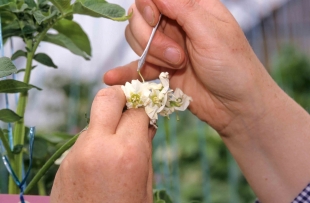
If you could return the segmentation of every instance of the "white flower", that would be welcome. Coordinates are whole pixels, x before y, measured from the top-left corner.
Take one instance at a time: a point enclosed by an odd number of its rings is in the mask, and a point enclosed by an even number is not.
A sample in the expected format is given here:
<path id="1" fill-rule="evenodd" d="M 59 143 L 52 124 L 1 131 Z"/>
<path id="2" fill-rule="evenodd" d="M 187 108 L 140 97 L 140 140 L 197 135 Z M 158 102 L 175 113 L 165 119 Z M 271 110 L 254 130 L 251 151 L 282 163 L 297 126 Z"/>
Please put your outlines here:
<path id="1" fill-rule="evenodd" d="M 169 89 L 169 76 L 168 72 L 162 72 L 159 76 L 159 78 L 163 87 L 163 92 L 166 93 Z"/>
<path id="2" fill-rule="evenodd" d="M 120 86 L 124 92 L 127 101 L 126 105 L 128 109 L 135 108 L 144 107 L 147 114 L 150 119 L 150 124 L 157 128 L 156 123 L 158 119 L 158 114 L 165 116 L 169 118 L 170 114 L 177 110 L 184 111 L 189 105 L 192 98 L 185 94 L 178 88 L 174 91 L 169 89 L 169 76 L 168 72 L 164 72 L 159 75 L 160 83 L 145 82 L 141 83 L 140 81 L 134 80 L 130 83 L 126 82 L 125 86 Z"/>
<path id="3" fill-rule="evenodd" d="M 157 89 L 151 89 L 151 92 L 149 96 L 149 102 L 147 106 L 145 107 L 145 111 L 151 120 L 155 119 L 156 121 L 158 118 L 158 113 L 162 111 L 164 108 L 167 101 L 167 93 L 163 93 L 164 89 L 161 90 L 161 91 Z"/>
<path id="4" fill-rule="evenodd" d="M 148 97 L 150 93 L 150 92 L 146 83 L 142 83 L 138 80 L 132 80 L 132 83 L 126 82 L 125 86 L 121 86 L 122 89 L 126 97 L 127 102 L 126 105 L 128 109 L 132 108 L 136 108 L 141 107 L 147 104 L 148 100 L 149 100 Z"/>
<path id="5" fill-rule="evenodd" d="M 183 93 L 181 89 L 177 88 L 176 88 L 170 102 L 170 105 L 176 110 L 182 111 L 186 110 L 192 100 L 192 98 Z"/>

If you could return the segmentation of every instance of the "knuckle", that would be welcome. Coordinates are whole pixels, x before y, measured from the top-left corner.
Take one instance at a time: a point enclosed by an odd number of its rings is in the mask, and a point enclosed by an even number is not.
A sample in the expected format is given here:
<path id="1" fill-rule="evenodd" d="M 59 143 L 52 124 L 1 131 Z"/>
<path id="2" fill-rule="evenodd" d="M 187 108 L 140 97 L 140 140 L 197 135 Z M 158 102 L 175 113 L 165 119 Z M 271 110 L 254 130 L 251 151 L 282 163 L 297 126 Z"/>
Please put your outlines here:
<path id="1" fill-rule="evenodd" d="M 103 97 L 105 97 L 114 98 L 118 96 L 120 92 L 120 89 L 118 87 L 114 86 L 111 87 L 99 90 L 95 97 L 95 100 L 97 100 Z"/>

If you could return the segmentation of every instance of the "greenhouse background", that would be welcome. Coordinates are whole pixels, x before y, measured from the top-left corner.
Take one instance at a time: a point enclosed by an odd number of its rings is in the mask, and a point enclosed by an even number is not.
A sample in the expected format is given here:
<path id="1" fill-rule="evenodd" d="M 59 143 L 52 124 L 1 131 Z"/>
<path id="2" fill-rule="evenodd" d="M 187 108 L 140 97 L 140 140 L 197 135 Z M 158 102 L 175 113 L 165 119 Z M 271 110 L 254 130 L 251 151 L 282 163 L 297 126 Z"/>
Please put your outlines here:
<path id="1" fill-rule="evenodd" d="M 66 50 L 43 42 L 38 51 L 47 51 L 58 66 L 58 70 L 48 68 L 38 65 L 31 79 L 31 83 L 43 88 L 41 92 L 31 90 L 27 112 L 25 120 L 28 126 L 37 126 L 37 137 L 35 141 L 33 175 L 50 155 L 66 140 L 72 135 L 80 131 L 87 123 L 87 118 L 92 100 L 97 91 L 105 86 L 102 82 L 102 76 L 107 70 L 131 62 L 139 57 L 129 48 L 124 36 L 124 32 L 127 22 L 116 22 L 104 19 L 94 19 L 79 15 L 76 19 L 88 34 L 92 44 L 92 59 L 88 61 L 73 55 Z M 169 119 L 159 119 L 159 129 L 154 140 L 153 156 L 154 178 L 154 189 L 165 189 L 176 203 L 202 202 L 207 203 L 247 203 L 254 202 L 255 196 L 242 175 L 237 165 L 215 131 L 197 119 L 189 111 L 179 115 L 180 121 L 173 116 Z M 233 14 L 244 31 L 248 40 L 261 61 L 280 86 L 309 112 L 310 108 L 310 61 L 309 57 L 310 41 L 310 0 L 223 0 L 223 2 Z M 45 195 L 49 193 L 57 166 L 55 165 L 39 183 L 37 187 L 31 193 Z M 24 45 L 15 38 L 6 43 L 0 54 L 9 56 Z M 0 193 L 6 193 L 7 174 L 1 161 L 0 166 Z M 127 10 L 133 1 L 110 0 L 110 2 L 119 4 Z M 9 99 L 10 108 L 15 109 L 16 97 L 11 95 Z M 16 67 L 24 67 L 24 61 L 19 59 L 15 61 Z M 0 95 L 0 109 L 5 107 L 5 98 Z M 25 164 L 27 168 L 27 159 Z"/>

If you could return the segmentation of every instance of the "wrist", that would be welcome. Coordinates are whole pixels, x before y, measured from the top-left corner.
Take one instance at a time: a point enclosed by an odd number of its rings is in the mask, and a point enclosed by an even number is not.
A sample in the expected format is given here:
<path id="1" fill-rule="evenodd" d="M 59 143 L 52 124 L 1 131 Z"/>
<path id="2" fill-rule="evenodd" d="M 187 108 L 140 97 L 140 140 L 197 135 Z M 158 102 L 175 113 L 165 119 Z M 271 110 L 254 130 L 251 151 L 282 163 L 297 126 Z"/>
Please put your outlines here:
<path id="1" fill-rule="evenodd" d="M 238 116 L 231 123 L 221 134 L 223 140 L 238 163 L 246 178 L 259 199 L 263 202 L 287 202 L 295 197 L 309 181 L 310 173 L 309 171 L 310 165 L 306 160 L 310 151 L 308 144 L 310 140 L 309 134 L 310 130 L 310 118 L 309 114 L 287 95 L 272 81 L 265 83 L 265 91 L 261 93 L 261 98 L 257 104 L 253 103 L 252 110 L 248 109 L 247 113 Z"/>

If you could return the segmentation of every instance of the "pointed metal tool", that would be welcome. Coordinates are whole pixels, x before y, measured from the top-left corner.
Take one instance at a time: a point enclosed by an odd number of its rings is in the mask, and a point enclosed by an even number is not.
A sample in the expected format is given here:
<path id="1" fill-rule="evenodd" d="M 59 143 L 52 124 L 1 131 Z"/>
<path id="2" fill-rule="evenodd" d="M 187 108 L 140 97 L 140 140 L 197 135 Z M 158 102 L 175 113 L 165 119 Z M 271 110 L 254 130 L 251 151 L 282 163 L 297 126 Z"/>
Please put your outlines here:
<path id="1" fill-rule="evenodd" d="M 138 66 L 137 71 L 140 72 L 140 70 L 143 66 L 145 62 L 146 57 L 151 43 L 157 29 L 161 19 L 162 15 L 163 14 L 160 14 L 158 22 L 156 25 L 153 29 L 148 42 L 144 51 L 140 57 L 138 61 Z"/>

